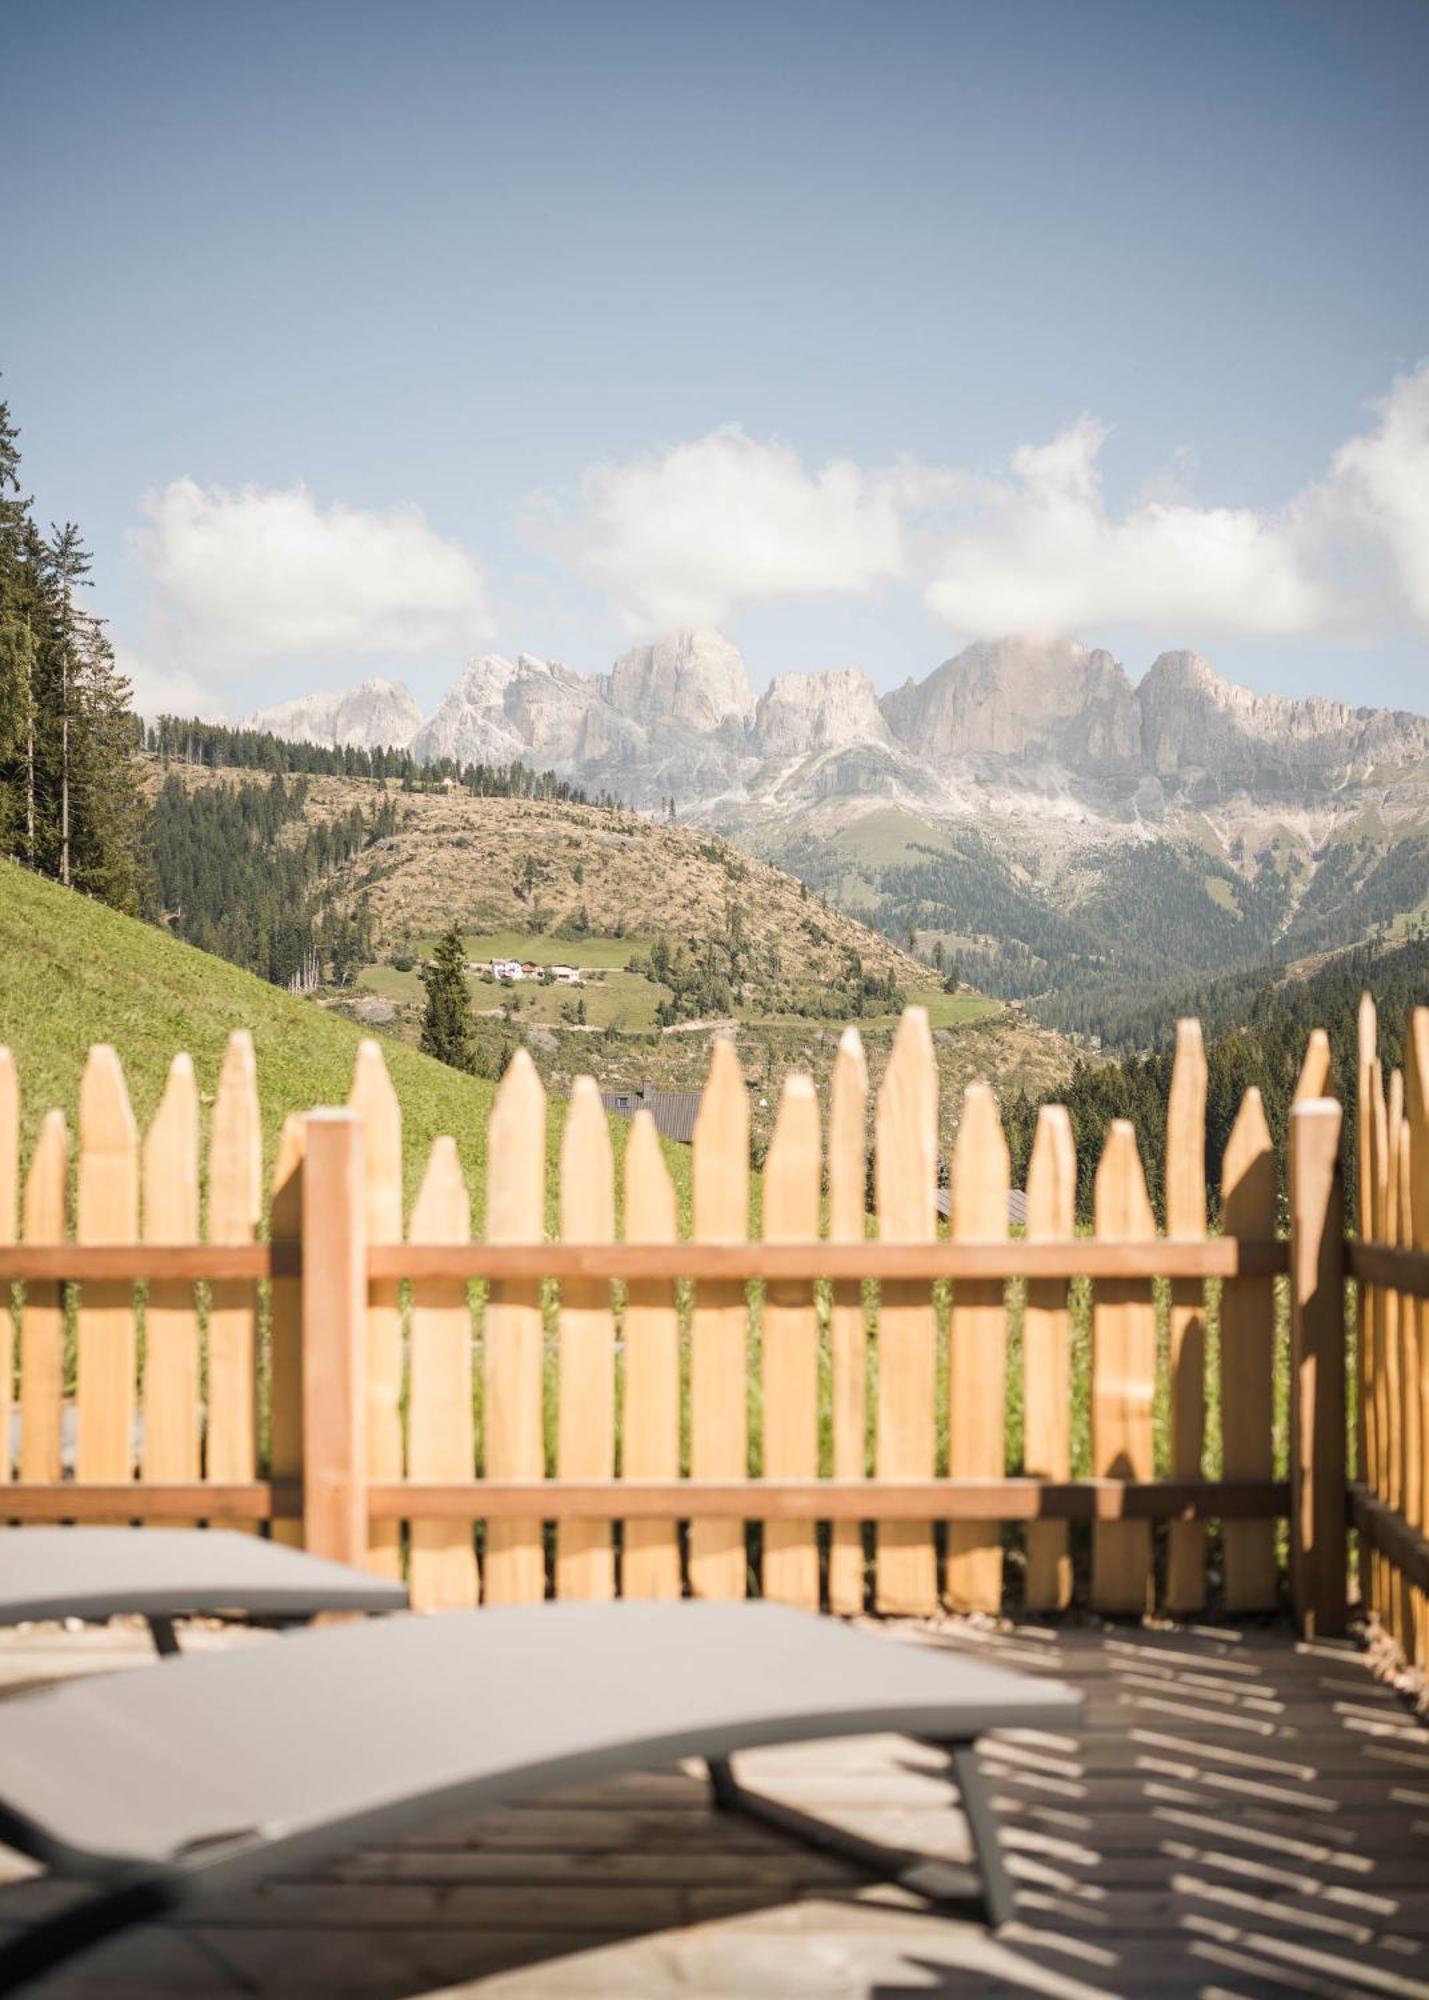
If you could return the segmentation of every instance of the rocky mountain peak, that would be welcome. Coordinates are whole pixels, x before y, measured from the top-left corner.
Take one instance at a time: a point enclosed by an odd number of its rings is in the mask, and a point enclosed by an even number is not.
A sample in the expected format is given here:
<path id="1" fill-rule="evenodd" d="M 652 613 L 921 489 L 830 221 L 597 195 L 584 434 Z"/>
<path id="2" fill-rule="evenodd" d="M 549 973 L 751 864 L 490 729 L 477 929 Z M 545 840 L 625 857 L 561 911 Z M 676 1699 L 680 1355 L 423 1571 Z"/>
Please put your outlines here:
<path id="1" fill-rule="evenodd" d="M 1100 771 L 1134 763 L 1140 747 L 1134 693 L 1122 667 L 1110 653 L 1070 641 L 1006 638 L 976 643 L 944 663 L 921 683 L 909 682 L 883 700 L 882 709 L 893 735 L 911 748 L 942 757 L 989 756 L 1034 762 L 1047 759 Z"/>
<path id="2" fill-rule="evenodd" d="M 524 651 L 515 662 L 491 653 L 471 660 L 428 722 L 419 729 L 410 744 L 415 755 L 424 758 L 451 758 L 498 763 L 543 761 L 546 765 L 569 764 L 577 757 L 585 715 L 598 686 L 594 679 L 558 662 Z"/>
<path id="3" fill-rule="evenodd" d="M 404 748 L 421 723 L 421 710 L 404 683 L 375 677 L 344 693 L 320 693 L 299 697 L 254 712 L 242 719 L 241 727 L 270 732 L 287 740 L 327 745 L 344 744 L 363 749 Z"/>
<path id="4" fill-rule="evenodd" d="M 1252 790 L 1282 792 L 1307 783 L 1314 775 L 1347 770 L 1358 765 L 1401 764 L 1429 757 L 1429 719 L 1400 712 L 1355 707 L 1320 697 L 1299 698 L 1258 694 L 1227 682 L 1194 652 L 1171 652 L 1158 656 L 1137 690 L 1145 762 L 1159 777 L 1198 778 L 1220 790 L 1232 785 Z"/>
<path id="5" fill-rule="evenodd" d="M 770 757 L 796 757 L 822 751 L 888 745 L 889 734 L 872 681 L 861 669 L 847 668 L 815 673 L 790 673 L 777 676 L 757 703 L 752 740 L 761 754 Z"/>
<path id="6" fill-rule="evenodd" d="M 621 656 L 604 682 L 605 696 L 617 711 L 647 725 L 664 724 L 704 732 L 716 729 L 732 717 L 743 724 L 754 714 L 755 699 L 739 649 L 710 628 L 671 633 L 649 645 L 637 647 Z"/>

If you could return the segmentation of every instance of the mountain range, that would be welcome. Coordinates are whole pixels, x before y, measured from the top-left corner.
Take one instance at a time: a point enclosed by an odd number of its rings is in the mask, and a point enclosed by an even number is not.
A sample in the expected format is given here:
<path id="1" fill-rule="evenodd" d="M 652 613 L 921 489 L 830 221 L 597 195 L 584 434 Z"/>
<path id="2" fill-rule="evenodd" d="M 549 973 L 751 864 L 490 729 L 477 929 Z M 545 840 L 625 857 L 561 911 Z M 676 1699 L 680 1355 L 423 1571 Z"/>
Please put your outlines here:
<path id="1" fill-rule="evenodd" d="M 1065 819 L 1079 806 L 1097 818 L 1153 819 L 1171 803 L 1216 806 L 1239 794 L 1262 802 L 1310 805 L 1399 773 L 1429 781 L 1429 717 L 1308 698 L 1256 695 L 1225 682 L 1194 652 L 1161 653 L 1137 686 L 1109 652 L 1065 641 L 1005 640 L 979 643 L 880 698 L 867 675 L 855 668 L 779 675 L 757 699 L 738 649 L 715 631 L 684 631 L 625 653 L 607 675 L 589 674 L 531 653 L 474 658 L 428 718 L 403 683 L 373 678 L 348 693 L 303 696 L 253 714 L 245 723 L 298 741 L 410 749 L 421 758 L 534 764 L 649 807 L 674 794 L 682 815 L 713 818 L 749 803 L 794 812 L 835 795 L 873 797 L 974 816 L 992 805 Z"/>
<path id="2" fill-rule="evenodd" d="M 679 632 L 625 653 L 607 674 L 588 674 L 533 654 L 475 658 L 426 719 L 404 685 L 373 680 L 345 695 L 314 695 L 257 713 L 248 724 L 309 741 L 409 748 L 420 757 L 535 765 L 640 806 L 718 827 L 893 934 L 957 956 L 984 986 L 1034 1000 L 1061 1025 L 1106 1029 L 1108 1005 L 1129 977 L 1180 980 L 1413 928 L 1429 913 L 1429 717 L 1319 699 L 1258 695 L 1227 682 L 1193 651 L 1161 653 L 1137 684 L 1109 651 L 1070 642 L 1013 638 L 978 643 L 882 697 L 859 669 L 778 675 L 757 698 L 738 649 L 716 631 Z"/>

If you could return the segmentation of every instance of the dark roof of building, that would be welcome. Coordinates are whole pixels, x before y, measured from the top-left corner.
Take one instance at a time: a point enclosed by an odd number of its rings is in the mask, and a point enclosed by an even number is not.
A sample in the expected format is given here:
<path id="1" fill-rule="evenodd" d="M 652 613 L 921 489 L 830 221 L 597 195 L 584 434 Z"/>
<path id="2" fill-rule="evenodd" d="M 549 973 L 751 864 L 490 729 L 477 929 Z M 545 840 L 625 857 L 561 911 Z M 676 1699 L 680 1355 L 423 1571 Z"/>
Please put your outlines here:
<path id="1" fill-rule="evenodd" d="M 643 1108 L 650 1112 L 657 1131 L 663 1138 L 691 1144 L 701 1099 L 700 1093 L 652 1090 L 643 1087 L 639 1092 L 633 1090 L 602 1092 L 602 1102 L 607 1111 L 631 1118 Z"/>

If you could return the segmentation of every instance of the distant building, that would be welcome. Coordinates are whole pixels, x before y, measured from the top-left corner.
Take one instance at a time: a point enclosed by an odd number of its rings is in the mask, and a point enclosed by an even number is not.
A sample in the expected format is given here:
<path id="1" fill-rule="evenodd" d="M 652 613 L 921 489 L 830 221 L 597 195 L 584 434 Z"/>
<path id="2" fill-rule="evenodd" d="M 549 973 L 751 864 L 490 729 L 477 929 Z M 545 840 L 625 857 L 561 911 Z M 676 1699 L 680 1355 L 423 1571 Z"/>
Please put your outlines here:
<path id="1" fill-rule="evenodd" d="M 518 981 L 525 977 L 521 961 L 511 958 L 494 958 L 490 961 L 492 976 L 499 980 L 503 979 Z"/>
<path id="2" fill-rule="evenodd" d="M 1008 1222 L 1011 1227 L 1025 1226 L 1028 1220 L 1028 1205 L 1025 1191 L 1015 1188 L 1009 1190 L 1007 1202 Z M 950 1189 L 940 1186 L 936 1191 L 936 1206 L 939 1219 L 949 1221 L 951 1208 Z"/>
<path id="3" fill-rule="evenodd" d="M 578 985 L 582 983 L 582 974 L 581 969 L 572 965 L 556 963 L 548 967 L 547 971 L 555 983 L 570 985 Z"/>
<path id="4" fill-rule="evenodd" d="M 642 1086 L 639 1091 L 629 1090 L 602 1093 L 602 1103 L 606 1110 L 625 1117 L 632 1117 L 642 1109 L 650 1112 L 657 1131 L 661 1137 L 684 1143 L 692 1143 L 701 1097 L 699 1092 L 661 1091 Z"/>
<path id="5" fill-rule="evenodd" d="M 534 962 L 524 961 L 520 963 L 519 976 L 528 979 L 534 979 L 540 976 L 542 968 Z"/>

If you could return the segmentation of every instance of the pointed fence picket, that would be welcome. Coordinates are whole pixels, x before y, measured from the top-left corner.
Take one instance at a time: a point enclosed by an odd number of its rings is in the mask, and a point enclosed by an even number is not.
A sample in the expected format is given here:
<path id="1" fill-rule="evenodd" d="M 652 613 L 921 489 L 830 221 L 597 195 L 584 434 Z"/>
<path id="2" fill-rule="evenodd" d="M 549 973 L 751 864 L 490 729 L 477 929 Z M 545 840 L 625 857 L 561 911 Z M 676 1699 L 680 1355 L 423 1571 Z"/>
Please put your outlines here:
<path id="1" fill-rule="evenodd" d="M 672 1483 L 680 1477 L 681 1368 L 679 1323 L 674 1284 L 668 1279 L 635 1279 L 628 1284 L 624 1322 L 624 1387 L 622 1473 L 626 1479 Z M 625 1152 L 625 1240 L 632 1244 L 669 1245 L 678 1241 L 678 1215 L 675 1191 L 649 1110 L 640 1110 L 633 1121 Z M 678 1598 L 682 1592 L 678 1527 L 673 1517 L 661 1519 L 629 1519 L 623 1525 L 622 1594 L 636 1598 Z"/>
<path id="2" fill-rule="evenodd" d="M 61 1480 L 61 1438 L 64 1383 L 65 1318 L 61 1284 L 45 1280 L 27 1283 L 21 1318 L 21 1424 L 20 1479 L 27 1483 L 50 1484 Z M 66 1235 L 69 1140 L 64 1114 L 56 1109 L 45 1116 L 37 1138 L 25 1186 L 22 1241 L 27 1248 L 63 1244 Z"/>
<path id="3" fill-rule="evenodd" d="M 1062 1483 L 1071 1478 L 1072 1375 L 1071 1370 L 1071 1319 L 1066 1282 L 1033 1279 L 1028 1285 L 1023 1327 L 1024 1381 L 1024 1463 L 1027 1476 Z M 1075 1145 L 1069 1114 L 1064 1106 L 1045 1106 L 1040 1110 L 1028 1173 L 1028 1240 L 1035 1242 L 1068 1242 L 1074 1237 L 1077 1172 Z M 1038 1611 L 1066 1609 L 1072 1603 L 1073 1577 L 1068 1525 L 1065 1521 L 1030 1522 L 1027 1529 L 1027 1604 Z"/>
<path id="4" fill-rule="evenodd" d="M 741 1480 L 748 1476 L 747 1386 L 746 1365 L 747 1311 L 744 1280 L 734 1277 L 701 1281 L 696 1287 L 690 1339 L 691 1476 L 696 1479 Z M 732 1043 L 719 1037 L 713 1048 L 709 1075 L 693 1132 L 693 1216 L 695 1237 L 704 1243 L 738 1245 L 748 1236 L 749 1102 Z M 695 1596 L 716 1599 L 740 1599 L 746 1591 L 745 1534 L 740 1520 L 692 1520 L 689 1535 L 689 1580 Z"/>
<path id="5" fill-rule="evenodd" d="M 1098 1283 L 1093 1310 L 1092 1423 L 1093 1471 L 1099 1477 L 1147 1482 L 1153 1477 L 1156 1314 L 1148 1282 L 1116 1279 Z M 1095 1181 L 1095 1229 L 1099 1239 L 1121 1242 L 1149 1241 L 1156 1232 L 1133 1124 L 1118 1119 L 1111 1124 Z M 1154 1607 L 1151 1528 L 1148 1520 L 1097 1521 L 1093 1541 L 1092 1604 L 1100 1611 L 1138 1615 Z"/>
<path id="6" fill-rule="evenodd" d="M 614 1321 L 609 1282 L 573 1278 L 562 1288 L 559 1323 L 557 1474 L 562 1480 L 610 1479 L 616 1470 Z M 608 1123 L 594 1078 L 577 1077 L 561 1142 L 559 1226 L 563 1241 L 604 1245 L 614 1240 L 614 1168 Z M 616 1594 L 612 1529 L 607 1521 L 566 1520 L 558 1524 L 555 1585 L 557 1596 L 608 1600 Z"/>
<path id="7" fill-rule="evenodd" d="M 211 1482 L 252 1482 L 257 1466 L 257 1295 L 251 1280 L 219 1280 L 211 1286 L 208 1322 L 208 1409 L 206 1473 Z M 208 1171 L 208 1235 L 212 1244 L 252 1244 L 262 1207 L 262 1140 L 252 1037 L 240 1029 L 230 1037 L 221 1071 L 211 1119 Z"/>
<path id="8" fill-rule="evenodd" d="M 951 1163 L 949 1235 L 936 1224 L 938 1076 L 926 1013 L 910 1008 L 896 1033 L 873 1109 L 873 1218 L 867 1216 L 868 1079 L 857 1033 L 840 1041 L 828 1103 L 826 1224 L 823 1120 L 811 1080 L 787 1079 L 763 1172 L 761 1240 L 749 1242 L 749 1096 L 732 1044 L 715 1046 L 693 1146 L 693 1237 L 680 1240 L 674 1186 L 648 1113 L 637 1118 L 624 1145 L 624 1236 L 617 1240 L 612 1138 L 593 1081 L 576 1085 L 560 1139 L 557 1241 L 546 1241 L 546 1096 L 527 1053 L 510 1065 L 490 1114 L 484 1233 L 472 1242 L 469 1195 L 453 1141 L 437 1140 L 403 1241 L 401 1113 L 377 1044 L 358 1049 L 348 1110 L 290 1118 L 279 1137 L 265 1217 L 254 1051 L 241 1033 L 229 1043 L 203 1149 L 193 1066 L 179 1056 L 142 1140 L 114 1051 L 94 1050 L 81 1089 L 73 1244 L 68 1243 L 69 1138 L 61 1114 L 45 1117 L 24 1155 L 15 1065 L 0 1053 L 0 1282 L 20 1281 L 17 1464 L 4 1463 L 9 1517 L 245 1522 L 408 1578 L 420 1609 L 565 1596 L 738 1597 L 749 1588 L 806 1608 L 908 1612 L 1002 1607 L 1004 1548 L 1025 1539 L 1027 1604 L 1065 1609 L 1088 1540 L 1094 1607 L 1136 1615 L 1157 1601 L 1194 1615 L 1209 1594 L 1207 1523 L 1219 1521 L 1228 1608 L 1264 1611 L 1277 1602 L 1276 1519 L 1290 1518 L 1290 1590 L 1306 1629 L 1329 1634 L 1345 1623 L 1345 1506 L 1361 1532 L 1365 1594 L 1382 1627 L 1422 1662 L 1429 1642 L 1429 1340 L 1429 1011 L 1412 1018 L 1403 1071 L 1384 1078 L 1368 1007 L 1357 1053 L 1362 1241 L 1344 1243 L 1329 1046 L 1312 1037 L 1291 1119 L 1291 1245 L 1275 1244 L 1277 1164 L 1258 1093 L 1245 1095 L 1220 1170 L 1220 1235 L 1207 1233 L 1204 1051 L 1193 1023 L 1180 1027 L 1167 1127 L 1167 1237 L 1158 1239 L 1132 1126 L 1113 1123 L 1096 1173 L 1094 1237 L 1076 1233 L 1076 1156 L 1066 1111 L 1043 1108 L 1029 1165 L 1026 1241 L 1008 1239 L 1008 1147 L 991 1090 L 968 1090 Z M 1073 1477 L 1073 1278 L 1091 1280 L 1091 1479 Z M 1343 1280 L 1361 1285 L 1361 1481 L 1346 1461 Z M 1290 1278 L 1290 1478 L 1276 1484 L 1274 1389 L 1278 1273 Z M 1220 1479 L 1207 1479 L 1206 1280 L 1219 1280 Z M 1023 1471 L 1006 1476 L 1010 1389 L 1023 1393 Z M 1170 1413 L 1167 1476 L 1155 1477 L 1153 1411 L 1159 1396 Z M 77 1462 L 67 1479 L 60 1449 L 68 1396 L 77 1411 Z M 1166 1349 L 1158 1358 L 1155 1278 L 1170 1280 Z M 1009 1386 L 1006 1356 L 1020 1314 L 1021 1374 Z M 1158 1601 L 1153 1556 L 1164 1545 L 1166 1572 Z"/>
<path id="9" fill-rule="evenodd" d="M 81 1288 L 76 1330 L 76 1479 L 96 1483 L 121 1483 L 132 1477 L 136 1410 L 136 1325 L 133 1286 L 100 1280 Z M 79 1111 L 80 1142 L 76 1194 L 76 1241 L 84 1245 L 132 1244 L 138 1235 L 139 1165 L 137 1132 L 118 1055 L 110 1045 L 92 1047 L 81 1083 Z"/>
<path id="10" fill-rule="evenodd" d="M 1223 1475 L 1228 1480 L 1267 1480 L 1272 1476 L 1274 1453 L 1273 1381 L 1276 1320 L 1272 1277 L 1242 1276 L 1225 1279 L 1220 1301 L 1219 1356 Z M 1265 1239 L 1273 1234 L 1277 1199 L 1275 1158 L 1260 1091 L 1252 1087 L 1245 1094 L 1225 1151 L 1221 1185 L 1221 1214 L 1224 1233 L 1236 1237 Z M 1222 1524 L 1227 1608 L 1239 1611 L 1268 1611 L 1275 1607 L 1277 1591 L 1274 1521 L 1240 1520 Z"/>
<path id="11" fill-rule="evenodd" d="M 403 1231 L 402 1131 L 400 1105 L 378 1042 L 366 1037 L 359 1045 L 347 1103 L 363 1121 L 366 1194 L 366 1229 L 369 1242 L 400 1242 Z M 398 1283 L 379 1279 L 370 1285 L 366 1327 L 366 1408 L 367 1472 L 373 1480 L 399 1480 L 403 1473 L 403 1337 Z M 400 1529 L 397 1522 L 375 1521 L 369 1524 L 367 1567 L 394 1580 L 401 1575 Z"/>
<path id="12" fill-rule="evenodd" d="M 408 1464 L 413 1481 L 462 1481 L 472 1478 L 475 1460 L 471 1326 L 466 1287 L 459 1279 L 429 1279 L 416 1281 L 412 1294 Z M 469 1522 L 414 1518 L 411 1524 L 410 1586 L 413 1605 L 420 1610 L 471 1607 L 477 1600 L 477 1567 Z M 436 1139 L 412 1213 L 412 1236 L 423 1243 L 465 1245 L 470 1239 L 470 1203 L 453 1139 Z"/>
<path id="13" fill-rule="evenodd" d="M 830 1240 L 842 1243 L 862 1243 L 866 1238 L 868 1078 L 862 1041 L 856 1029 L 848 1027 L 840 1038 L 832 1079 L 828 1158 Z M 865 1310 L 861 1283 L 848 1279 L 833 1284 L 830 1317 L 831 1432 L 832 1476 L 840 1482 L 860 1481 L 866 1476 L 868 1445 L 868 1379 Z M 863 1611 L 866 1597 L 865 1564 L 861 1524 L 854 1519 L 831 1523 L 828 1582 L 830 1610 L 848 1616 Z"/>
<path id="14" fill-rule="evenodd" d="M 492 1479 L 539 1481 L 544 1473 L 542 1314 L 538 1279 L 500 1280 L 490 1287 L 485 1320 L 485 1472 Z M 546 1103 L 544 1090 L 528 1052 L 517 1050 L 496 1094 L 489 1129 L 486 1235 L 491 1244 L 540 1244 L 545 1232 Z M 537 1601 L 545 1595 L 545 1560 L 541 1521 L 538 1517 L 494 1519 L 488 1524 L 485 1567 L 485 1597 L 493 1605 Z"/>
<path id="15" fill-rule="evenodd" d="M 932 1242 L 936 1235 L 937 1074 L 926 1010 L 913 1007 L 902 1017 L 878 1095 L 875 1119 L 875 1199 L 880 1241 L 888 1243 Z M 935 1470 L 936 1320 L 927 1282 L 895 1280 L 882 1286 L 878 1341 L 876 1469 L 880 1480 L 931 1481 Z M 874 1600 L 879 1611 L 920 1615 L 938 1608 L 938 1582 L 931 1520 L 886 1520 L 878 1525 Z"/>
<path id="16" fill-rule="evenodd" d="M 763 1321 L 763 1432 L 765 1477 L 809 1481 L 818 1475 L 818 1327 L 811 1282 L 771 1282 L 766 1291 Z M 819 1109 L 813 1083 L 804 1075 L 787 1077 L 764 1169 L 764 1237 L 767 1242 L 809 1243 L 818 1240 L 821 1161 Z M 814 1523 L 773 1519 L 764 1523 L 763 1588 L 767 1598 L 816 1611 L 820 1600 L 819 1565 Z"/>
<path id="17" fill-rule="evenodd" d="M 960 1280 L 955 1287 L 949 1333 L 949 1475 L 954 1478 L 1000 1478 L 1005 1471 L 1006 1317 L 1002 1280 Z M 1010 1160 L 995 1097 L 988 1084 L 975 1084 L 967 1090 L 952 1162 L 951 1217 L 953 1238 L 964 1243 L 993 1243 L 1007 1238 Z M 947 1531 L 946 1594 L 954 1609 L 996 1613 L 1003 1600 L 1003 1555 L 1000 1523 L 951 1521 Z"/>
<path id="18" fill-rule="evenodd" d="M 145 1481 L 197 1482 L 201 1473 L 199 1324 L 193 1284 L 165 1278 L 150 1284 L 145 1315 L 143 1474 Z M 143 1236 L 146 1243 L 181 1243 L 198 1241 L 200 1221 L 199 1106 L 192 1061 L 182 1052 L 171 1063 L 164 1092 L 143 1144 Z"/>

